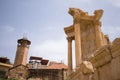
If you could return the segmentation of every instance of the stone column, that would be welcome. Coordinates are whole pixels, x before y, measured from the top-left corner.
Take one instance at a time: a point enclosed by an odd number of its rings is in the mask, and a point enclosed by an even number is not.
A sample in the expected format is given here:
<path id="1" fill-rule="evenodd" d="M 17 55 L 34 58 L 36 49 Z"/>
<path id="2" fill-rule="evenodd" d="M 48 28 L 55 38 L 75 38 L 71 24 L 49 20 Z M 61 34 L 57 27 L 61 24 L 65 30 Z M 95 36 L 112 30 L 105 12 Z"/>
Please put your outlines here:
<path id="1" fill-rule="evenodd" d="M 86 13 L 82 12 L 82 10 L 75 8 L 69 8 L 69 11 L 68 11 L 71 16 L 73 17 L 74 25 L 73 23 L 74 28 L 75 38 L 75 47 L 76 61 L 76 66 L 77 68 L 82 61 L 82 57 L 81 48 L 81 38 L 80 25 L 80 21 L 82 14 L 86 15 Z"/>
<path id="2" fill-rule="evenodd" d="M 76 67 L 80 66 L 78 65 L 81 64 L 82 60 L 81 46 L 81 38 L 80 25 L 78 22 L 75 22 L 74 24 L 75 38 L 75 48 L 76 62 Z"/>
<path id="3" fill-rule="evenodd" d="M 93 23 L 95 24 L 95 28 L 96 40 L 96 47 L 98 48 L 102 46 L 103 44 L 102 35 L 100 27 L 101 27 L 101 23 L 99 22 L 95 22 L 97 23 Z"/>
<path id="4" fill-rule="evenodd" d="M 72 38 L 70 37 L 67 38 L 68 42 L 68 75 L 70 75 L 72 71 Z"/>

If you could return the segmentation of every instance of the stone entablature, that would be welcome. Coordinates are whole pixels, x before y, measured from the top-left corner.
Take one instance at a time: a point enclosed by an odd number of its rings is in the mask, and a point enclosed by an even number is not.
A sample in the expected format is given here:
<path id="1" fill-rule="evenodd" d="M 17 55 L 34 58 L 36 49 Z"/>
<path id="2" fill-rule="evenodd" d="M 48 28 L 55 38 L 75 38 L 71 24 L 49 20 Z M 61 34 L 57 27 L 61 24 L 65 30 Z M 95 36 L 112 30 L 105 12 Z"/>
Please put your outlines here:
<path id="1" fill-rule="evenodd" d="M 88 20 L 89 21 L 93 20 L 94 21 L 99 21 L 103 14 L 103 10 L 96 10 L 94 13 L 94 15 L 88 15 L 88 12 L 84 12 L 81 10 L 77 8 L 69 8 L 69 14 L 73 16 L 74 20 L 74 22 L 78 22 L 84 20 Z M 96 23 L 97 22 L 95 22 L 95 23 Z"/>
<path id="2" fill-rule="evenodd" d="M 66 33 L 68 38 L 72 38 L 74 40 L 75 35 L 74 30 L 74 28 L 72 24 L 71 26 L 64 28 L 65 33 Z"/>

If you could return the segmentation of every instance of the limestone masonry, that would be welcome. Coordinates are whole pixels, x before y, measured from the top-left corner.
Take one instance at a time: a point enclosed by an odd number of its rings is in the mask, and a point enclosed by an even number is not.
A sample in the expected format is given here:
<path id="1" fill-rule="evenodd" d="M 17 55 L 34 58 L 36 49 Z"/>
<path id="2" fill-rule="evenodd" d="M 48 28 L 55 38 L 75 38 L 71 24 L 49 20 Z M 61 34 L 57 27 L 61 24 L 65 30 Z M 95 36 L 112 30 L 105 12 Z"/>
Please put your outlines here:
<path id="1" fill-rule="evenodd" d="M 100 20 L 103 14 L 103 10 L 96 10 L 94 13 L 94 15 L 88 15 L 88 13 L 81 10 L 77 8 L 70 8 L 68 12 L 73 18 L 73 24 L 70 26 L 64 28 L 64 30 L 67 36 L 68 46 L 68 80 L 120 80 L 120 43 L 120 38 L 116 38 L 113 42 L 110 42 L 108 36 L 103 34 L 101 30 L 101 24 Z M 72 63 L 72 43 L 73 39 L 75 42 L 75 55 L 76 67 L 75 71 L 73 70 Z"/>

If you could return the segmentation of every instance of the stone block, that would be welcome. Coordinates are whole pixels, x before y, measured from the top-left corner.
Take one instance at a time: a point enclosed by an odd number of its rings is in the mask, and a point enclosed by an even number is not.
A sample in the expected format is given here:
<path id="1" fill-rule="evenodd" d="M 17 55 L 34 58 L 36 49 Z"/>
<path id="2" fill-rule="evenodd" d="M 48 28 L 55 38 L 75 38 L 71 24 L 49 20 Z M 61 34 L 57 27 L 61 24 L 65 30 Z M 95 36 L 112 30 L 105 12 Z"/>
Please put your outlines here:
<path id="1" fill-rule="evenodd" d="M 96 68 L 101 66 L 111 61 L 112 57 L 111 58 L 110 48 L 109 47 L 111 46 L 107 45 L 105 46 L 104 46 L 97 50 L 93 56 L 90 60 L 94 67 Z"/>
<path id="2" fill-rule="evenodd" d="M 94 72 L 92 63 L 88 61 L 83 61 L 81 65 L 80 65 L 82 73 L 85 74 L 90 74 Z"/>
<path id="3" fill-rule="evenodd" d="M 113 41 L 111 49 L 112 57 L 114 58 L 118 56 L 120 56 L 120 38 L 117 38 Z"/>
<path id="4" fill-rule="evenodd" d="M 99 80 L 98 71 L 99 70 L 95 68 L 94 70 L 93 79 L 94 80 Z"/>
<path id="5" fill-rule="evenodd" d="M 106 64 L 103 66 L 98 68 L 98 72 L 99 80 L 114 80 L 112 79 L 111 78 L 111 70 L 110 65 L 112 64 L 109 63 L 107 64 Z"/>
<path id="6" fill-rule="evenodd" d="M 111 65 L 111 75 L 112 73 L 111 77 L 112 79 L 110 80 L 120 80 L 120 56 L 115 58 L 113 60 L 112 58 Z"/>

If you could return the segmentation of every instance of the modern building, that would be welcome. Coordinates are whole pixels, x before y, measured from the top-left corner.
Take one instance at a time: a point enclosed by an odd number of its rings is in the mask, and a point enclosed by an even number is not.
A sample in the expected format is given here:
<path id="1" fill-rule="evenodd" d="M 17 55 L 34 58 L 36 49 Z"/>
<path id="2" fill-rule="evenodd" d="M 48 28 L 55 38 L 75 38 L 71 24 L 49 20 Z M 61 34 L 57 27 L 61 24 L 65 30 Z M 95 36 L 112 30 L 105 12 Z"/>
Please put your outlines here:
<path id="1" fill-rule="evenodd" d="M 17 48 L 16 55 L 13 67 L 9 69 L 8 76 L 9 79 L 15 79 L 13 78 L 20 80 L 27 80 L 25 79 L 30 80 L 64 80 L 68 77 L 66 77 L 67 73 L 67 66 L 63 63 L 57 63 L 57 62 L 53 64 L 51 61 L 49 66 L 49 60 L 45 59 L 44 59 L 41 57 L 32 56 L 29 58 L 29 62 L 27 65 L 27 58 L 29 46 L 31 44 L 31 40 L 30 42 L 27 38 L 22 37 L 24 38 L 18 40 L 17 42 L 18 42 Z"/>
<path id="2" fill-rule="evenodd" d="M 30 59 L 29 63 L 30 62 L 28 65 L 29 67 L 29 75 L 28 80 L 65 80 L 67 77 L 66 78 L 67 74 L 67 66 L 63 63 L 52 62 L 48 63 L 50 61 L 45 59 L 44 59 L 41 57 L 39 57 L 31 56 Z"/>

